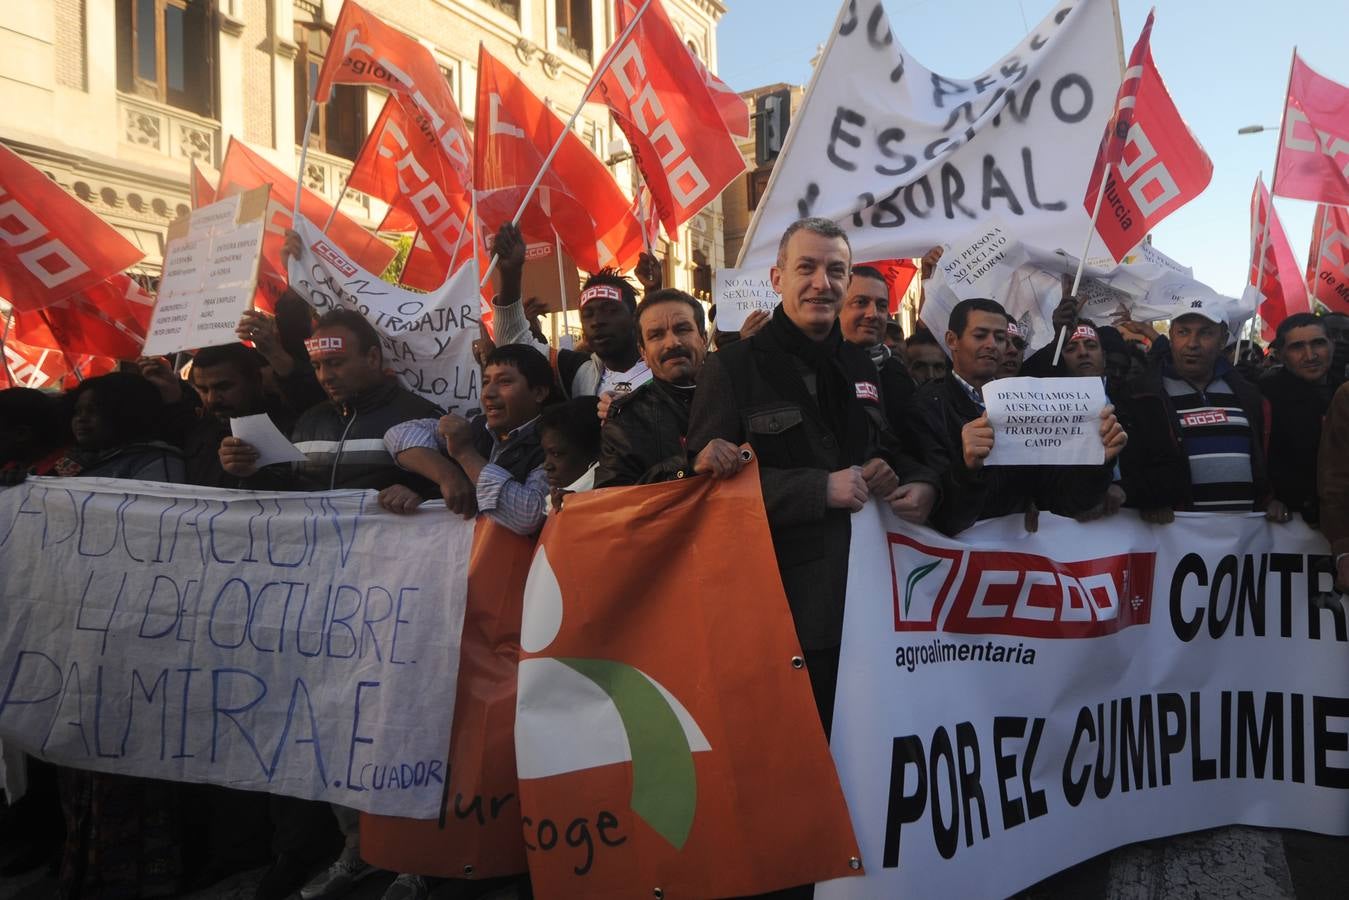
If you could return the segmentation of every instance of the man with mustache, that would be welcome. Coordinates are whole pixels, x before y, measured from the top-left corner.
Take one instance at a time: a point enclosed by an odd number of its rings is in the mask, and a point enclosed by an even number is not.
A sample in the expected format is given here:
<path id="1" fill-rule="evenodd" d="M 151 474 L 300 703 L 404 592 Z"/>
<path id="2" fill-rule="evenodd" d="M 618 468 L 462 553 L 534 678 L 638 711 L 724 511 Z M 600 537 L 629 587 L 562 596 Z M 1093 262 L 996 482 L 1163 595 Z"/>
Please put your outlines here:
<path id="1" fill-rule="evenodd" d="M 690 412 L 696 381 L 707 353 L 705 317 L 701 305 L 686 292 L 664 288 L 646 297 L 637 309 L 637 336 L 643 359 L 654 379 L 630 393 L 618 395 L 611 404 L 601 434 L 601 453 L 595 480 L 596 488 L 660 482 L 702 473 L 722 478 L 737 473 L 743 464 L 737 447 L 722 439 L 712 440 L 691 466 L 686 444 Z"/>
<path id="2" fill-rule="evenodd" d="M 921 387 L 913 400 L 914 428 L 925 462 L 940 472 L 942 498 L 932 517 L 933 527 L 952 536 L 981 520 L 1026 511 L 1032 507 L 1068 516 L 1082 516 L 1100 505 L 1110 484 L 1113 461 L 1124 445 L 1125 437 L 1109 406 L 1103 411 L 1100 431 L 1107 461 L 1105 465 L 1068 467 L 1013 466 L 984 467 L 984 462 L 994 446 L 994 431 L 984 410 L 983 386 L 998 377 L 1006 346 L 1008 319 L 1001 305 L 990 299 L 968 299 L 957 304 L 951 312 L 946 340 L 953 364 L 950 376 Z"/>

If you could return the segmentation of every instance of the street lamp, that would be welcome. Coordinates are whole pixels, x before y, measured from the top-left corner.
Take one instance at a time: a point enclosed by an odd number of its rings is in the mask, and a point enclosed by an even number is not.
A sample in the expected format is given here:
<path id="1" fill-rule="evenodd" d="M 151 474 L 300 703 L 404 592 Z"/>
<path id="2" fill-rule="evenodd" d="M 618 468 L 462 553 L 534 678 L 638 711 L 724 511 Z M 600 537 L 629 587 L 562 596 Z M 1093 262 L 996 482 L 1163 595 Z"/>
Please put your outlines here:
<path id="1" fill-rule="evenodd" d="M 1242 135 L 1254 134 L 1272 130 L 1279 130 L 1279 126 L 1263 125 L 1249 125 L 1238 129 L 1237 134 Z"/>

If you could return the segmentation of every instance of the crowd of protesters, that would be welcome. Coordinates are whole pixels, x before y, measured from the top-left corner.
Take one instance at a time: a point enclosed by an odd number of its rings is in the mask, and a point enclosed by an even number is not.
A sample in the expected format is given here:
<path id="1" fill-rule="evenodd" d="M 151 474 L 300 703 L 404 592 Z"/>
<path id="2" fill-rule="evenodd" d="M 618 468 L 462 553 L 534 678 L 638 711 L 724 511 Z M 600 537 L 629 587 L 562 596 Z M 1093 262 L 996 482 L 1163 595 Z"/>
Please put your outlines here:
<path id="1" fill-rule="evenodd" d="M 475 348 L 482 370 L 480 410 L 470 418 L 445 414 L 388 375 L 379 334 L 359 313 L 341 308 L 316 317 L 299 296 L 285 294 L 274 315 L 245 313 L 235 343 L 196 352 L 185 380 L 164 360 L 144 359 L 132 370 L 88 379 L 63 396 L 17 388 L 0 392 L 0 463 L 8 485 L 33 475 L 127 478 L 254 490 L 374 489 L 384 509 L 409 515 L 431 500 L 464 517 L 485 516 L 520 534 L 534 534 L 577 492 L 698 477 L 726 478 L 755 458 L 783 585 L 826 733 L 830 727 L 841 639 L 851 516 L 875 497 L 907 521 L 955 535 L 980 520 L 1018 513 L 1033 531 L 1042 512 L 1091 521 L 1134 507 L 1146 521 L 1165 526 L 1177 512 L 1261 512 L 1278 524 L 1298 516 L 1324 532 L 1336 554 L 1338 585 L 1349 585 L 1349 387 L 1349 321 L 1303 314 L 1286 318 L 1269 347 L 1237 355 L 1227 324 L 1198 311 L 1172 320 L 1164 336 L 1142 321 L 1100 326 L 1078 318 L 1071 296 L 1055 311 L 1054 327 L 1067 332 L 1061 360 L 1048 347 L 1029 356 L 1020 325 L 991 298 L 956 305 L 944 335 L 920 329 L 906 337 L 890 316 L 888 284 L 880 271 L 853 263 L 847 236 L 831 221 L 806 218 L 784 233 L 771 279 L 782 300 L 771 314 L 754 313 L 738 332 L 720 331 L 692 295 L 660 286 L 657 260 L 644 255 L 636 285 L 613 271 L 592 274 L 580 293 L 583 351 L 549 347 L 521 290 L 525 243 L 509 224 L 495 238 L 500 270 L 493 339 L 484 334 Z M 30 793 L 3 820 L 24 849 L 0 875 L 44 864 L 58 865 L 62 897 L 168 896 L 264 861 L 271 865 L 256 892 L 259 899 L 339 897 L 372 870 L 360 857 L 359 817 L 354 811 L 291 798 L 50 767 L 30 759 Z M 988 382 L 1015 375 L 1100 377 L 1111 403 L 1100 416 L 1103 465 L 1069 467 L 985 465 L 997 437 L 983 406 Z M 230 418 L 266 413 L 306 457 L 302 463 L 258 468 L 258 451 L 230 433 Z M 404 872 L 388 888 L 389 899 L 426 897 L 431 880 Z"/>

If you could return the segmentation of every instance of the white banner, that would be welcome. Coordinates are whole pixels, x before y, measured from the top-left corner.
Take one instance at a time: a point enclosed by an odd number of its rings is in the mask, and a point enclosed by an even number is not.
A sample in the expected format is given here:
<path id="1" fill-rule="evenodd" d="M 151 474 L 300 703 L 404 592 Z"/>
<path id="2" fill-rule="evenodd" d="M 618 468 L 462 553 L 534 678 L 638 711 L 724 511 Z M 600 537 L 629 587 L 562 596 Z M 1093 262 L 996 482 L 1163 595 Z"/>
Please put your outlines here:
<path id="1" fill-rule="evenodd" d="M 1346 597 L 1332 592 L 1334 563 L 1324 539 L 1300 522 L 1274 526 L 1258 516 L 1178 514 L 1173 526 L 1146 526 L 1130 512 L 1086 525 L 1042 513 L 1038 534 L 1026 534 L 1020 515 L 980 523 L 954 540 L 905 524 L 875 504 L 854 516 L 846 613 L 832 747 L 863 853 L 866 878 L 834 881 L 817 889 L 816 897 L 1005 897 L 1080 861 L 1139 840 L 1236 823 L 1349 835 L 1349 655 L 1346 651 Z"/>
<path id="2" fill-rule="evenodd" d="M 1079 252 L 1090 226 L 1083 199 L 1096 153 L 1119 86 L 1122 65 L 1111 0 L 1064 0 L 1010 52 L 974 79 L 952 79 L 928 70 L 900 45 L 880 0 L 844 0 L 839 18 L 748 231 L 737 268 L 765 271 L 774 263 L 779 238 L 790 223 L 805 215 L 833 219 L 849 233 L 854 259 L 914 258 L 968 230 L 974 221 L 998 215 L 1029 243 Z"/>
<path id="3" fill-rule="evenodd" d="M 395 372 L 405 386 L 453 414 L 468 416 L 479 409 L 480 373 L 472 352 L 472 343 L 479 335 L 480 300 L 476 262 L 463 265 L 440 289 L 431 293 L 417 293 L 386 282 L 352 262 L 322 231 L 302 216 L 296 216 L 294 227 L 301 238 L 302 255 L 288 262 L 289 285 L 321 313 L 340 306 L 361 312 L 381 335 L 386 368 Z"/>
<path id="4" fill-rule="evenodd" d="M 266 494 L 122 480 L 39 478 L 0 493 L 0 738 L 54 763 L 78 768 L 215 784 L 316 799 L 387 815 L 430 819 L 440 814 L 458 668 L 473 524 L 432 506 L 403 517 L 380 510 L 373 492 Z"/>

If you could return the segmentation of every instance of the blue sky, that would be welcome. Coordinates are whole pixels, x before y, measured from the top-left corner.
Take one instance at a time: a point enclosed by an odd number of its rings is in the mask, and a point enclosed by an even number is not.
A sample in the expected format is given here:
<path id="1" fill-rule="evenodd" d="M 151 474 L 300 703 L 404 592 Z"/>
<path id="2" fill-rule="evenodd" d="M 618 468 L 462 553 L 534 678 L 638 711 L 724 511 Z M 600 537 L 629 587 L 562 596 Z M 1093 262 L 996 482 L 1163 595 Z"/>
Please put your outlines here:
<path id="1" fill-rule="evenodd" d="M 1173 214 L 1154 231 L 1155 246 L 1195 270 L 1195 276 L 1226 295 L 1240 295 L 1249 251 L 1249 199 L 1256 174 L 1263 170 L 1268 185 L 1273 169 L 1278 131 L 1239 136 L 1236 129 L 1249 124 L 1279 124 L 1293 45 L 1311 67 L 1339 83 L 1349 83 L 1349 54 L 1345 53 L 1346 0 L 1210 0 L 1158 0 L 1152 43 L 1153 57 L 1180 111 L 1214 163 L 1213 180 L 1201 196 Z M 893 29 L 905 48 L 935 72 L 955 77 L 970 77 L 1004 54 L 1054 6 L 1054 0 L 884 0 Z M 738 91 L 776 82 L 806 84 L 810 78 L 810 59 L 826 39 L 839 7 L 833 0 L 725 0 L 729 9 L 718 30 L 720 76 Z M 1275 198 L 1275 205 L 1299 262 L 1305 265 L 1315 204 L 1305 201 Z M 1144 0 L 1119 0 L 1126 57 L 1153 4 Z"/>

